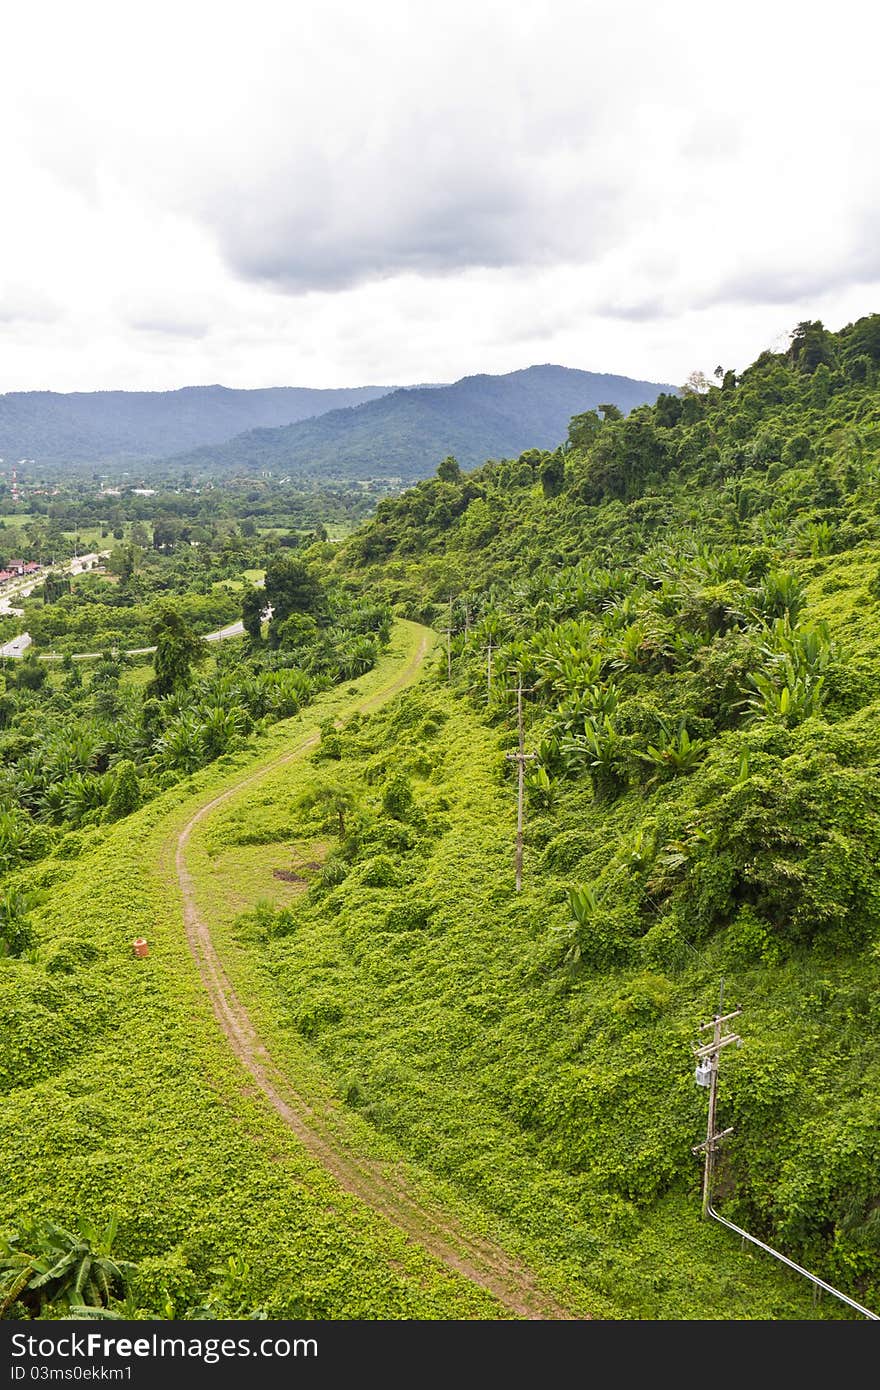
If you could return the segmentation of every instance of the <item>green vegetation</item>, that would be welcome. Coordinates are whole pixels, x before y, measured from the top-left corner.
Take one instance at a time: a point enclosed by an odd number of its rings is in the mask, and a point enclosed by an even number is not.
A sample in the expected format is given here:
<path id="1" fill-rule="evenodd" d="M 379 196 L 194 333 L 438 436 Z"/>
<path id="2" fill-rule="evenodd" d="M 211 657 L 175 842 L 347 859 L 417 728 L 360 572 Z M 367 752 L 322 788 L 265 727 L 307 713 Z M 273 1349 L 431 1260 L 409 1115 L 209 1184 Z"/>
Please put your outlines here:
<path id="1" fill-rule="evenodd" d="M 391 502 L 340 552 L 334 567 L 413 616 L 444 622 L 452 591 L 454 698 L 444 728 L 453 750 L 470 722 L 485 730 L 480 763 L 511 803 L 508 764 L 516 682 L 526 687 L 527 744 L 539 757 L 530 781 L 526 892 L 508 906 L 509 875 L 490 849 L 511 843 L 485 806 L 470 822 L 478 861 L 468 918 L 491 965 L 461 967 L 465 915 L 442 918 L 445 950 L 460 975 L 444 1001 L 445 1027 L 477 989 L 491 998 L 492 1037 L 473 1041 L 466 1070 L 483 1091 L 461 1133 L 493 1132 L 487 1090 L 557 1182 L 567 1173 L 585 1198 L 632 1202 L 648 1230 L 664 1204 L 696 1183 L 688 1145 L 699 1137 L 699 1099 L 687 1070 L 687 1033 L 710 1011 L 719 976 L 746 1006 L 747 1049 L 724 1073 L 726 1120 L 737 1128 L 724 1158 L 723 1189 L 729 1214 L 870 1304 L 880 1304 L 875 1212 L 880 1186 L 874 1131 L 880 1099 L 880 1063 L 873 1010 L 878 980 L 880 818 L 876 694 L 880 663 L 880 398 L 880 319 L 872 317 L 833 336 L 816 323 L 800 325 L 786 354 L 765 354 L 749 371 L 616 419 L 578 420 L 565 450 L 486 465 L 474 474 L 430 480 Z M 337 1071 L 360 1068 L 366 1095 L 374 1067 L 356 1042 L 371 1026 L 361 1017 L 320 1037 Z M 410 1078 L 384 1089 L 379 1114 L 412 1145 L 424 1107 Z M 297 930 L 279 978 L 302 998 L 304 963 Z M 403 871 L 407 893 L 431 900 L 431 866 Z M 337 897 L 368 872 L 351 846 Z M 507 1160 L 486 1152 L 474 1182 L 508 1171 Z M 413 756 L 437 761 L 436 745 L 413 735 Z M 345 897 L 339 907 L 347 932 L 358 902 Z M 561 482 L 545 487 L 547 464 L 561 461 Z M 453 807 L 465 796 L 463 780 L 443 793 Z M 443 1099 L 447 1114 L 465 1113 L 459 1094 Z M 409 1066 L 414 1042 L 408 1033 L 396 1052 Z M 487 694 L 486 647 L 491 635 L 493 680 Z M 446 870 L 463 902 L 458 862 Z M 391 917 L 398 909 L 391 885 L 382 889 Z M 485 986 L 488 968 L 505 972 L 504 982 Z M 534 1206 L 545 1213 L 550 1200 L 541 1185 Z M 394 1033 L 388 1000 L 377 1010 Z"/>
<path id="2" fill-rule="evenodd" d="M 401 389 L 355 408 L 337 410 L 278 429 L 250 431 L 218 447 L 199 449 L 178 461 L 196 474 L 213 475 L 271 470 L 304 478 L 339 479 L 384 478 L 407 482 L 429 475 L 443 457 L 454 454 L 465 466 L 537 445 L 554 446 L 572 414 L 611 399 L 625 411 L 655 400 L 664 385 L 546 365 L 497 376 L 482 375 L 465 378 L 449 386 Z"/>
<path id="3" fill-rule="evenodd" d="M 579 409 L 564 445 L 495 460 L 468 474 L 446 457 L 434 477 L 379 505 L 376 517 L 345 541 L 272 548 L 246 537 L 238 561 L 265 570 L 265 587 L 228 590 L 249 632 L 200 674 L 184 661 L 161 699 L 100 662 L 87 686 L 26 659 L 5 673 L 1 839 L 7 872 L 0 912 L 0 1012 L 8 1032 L 0 1072 L 7 1093 L 1 1141 L 10 1200 L 0 1292 L 30 1271 L 6 1314 L 56 1316 L 71 1302 L 84 1243 L 125 1275 L 88 1295 L 138 1316 L 460 1317 L 506 1315 L 486 1293 L 446 1272 L 322 1171 L 250 1085 L 218 1031 L 184 937 L 173 856 L 181 828 L 194 899 L 274 1068 L 331 1121 L 340 1145 L 403 1175 L 428 1211 L 442 1208 L 530 1266 L 539 1284 L 577 1314 L 638 1319 L 849 1317 L 833 1299 L 812 1306 L 809 1286 L 700 1218 L 698 1144 L 705 1134 L 705 1092 L 694 1084 L 692 1047 L 724 980 L 745 1044 L 722 1062 L 719 1120 L 734 1129 L 717 1171 L 716 1202 L 725 1213 L 871 1308 L 880 1309 L 880 1053 L 877 1004 L 880 969 L 880 703 L 880 315 L 833 333 L 801 323 L 786 350 L 631 411 Z M 528 752 L 524 891 L 514 892 L 516 692 L 522 686 Z M 84 1226 L 57 1249 L 64 1279 L 41 1296 L 33 1246 L 118 1212 L 114 1253 Z M 451 683 L 443 643 L 425 680 L 405 692 L 419 635 L 412 621 L 450 628 Z M 178 618 L 193 560 L 180 538 L 154 544 L 154 579 L 179 567 Z M 139 934 L 152 943 L 147 961 L 129 952 Z"/>
<path id="4" fill-rule="evenodd" d="M 111 1211 L 118 1221 L 111 1259 L 125 1263 L 126 1300 L 113 1305 L 128 1317 L 217 1316 L 333 1318 L 490 1318 L 505 1315 L 494 1300 L 433 1260 L 384 1220 L 342 1191 L 246 1083 L 217 1027 L 180 930 L 178 897 L 155 863 L 167 848 L 170 828 L 245 767 L 279 758 L 350 696 L 328 690 L 310 711 L 263 734 L 257 747 L 194 775 L 118 824 L 95 826 L 81 842 L 77 859 L 53 858 L 15 876 L 41 897 L 33 951 L 0 969 L 0 1013 L 5 1039 L 0 1061 L 0 1144 L 4 1157 L 4 1226 L 13 1250 L 41 1257 L 28 1240 L 34 1223 L 50 1222 L 68 1231 L 89 1220 L 102 1230 Z M 383 698 L 420 634 L 403 633 L 403 646 L 358 683 L 364 697 Z M 0 1300 L 9 1293 L 9 1247 L 0 1253 Z M 146 961 L 133 958 L 131 940 L 146 936 L 152 949 Z M 7 1317 L 35 1311 L 28 1296 L 9 1305 Z M 43 1317 L 65 1314 L 65 1289 L 57 1289 L 61 1302 L 43 1308 Z"/>
<path id="5" fill-rule="evenodd" d="M 685 977 L 652 970 L 589 977 L 565 965 L 567 902 L 546 903 L 547 880 L 515 896 L 512 871 L 513 805 L 504 774 L 503 736 L 478 726 L 462 698 L 423 687 L 380 714 L 348 721 L 336 756 L 296 775 L 278 772 L 229 802 L 197 831 L 189 860 L 237 992 L 244 992 L 273 1055 L 292 1075 L 309 1076 L 315 1053 L 350 1118 L 353 1144 L 391 1144 L 481 1215 L 496 1236 L 599 1317 L 811 1317 L 810 1292 L 699 1220 L 699 1169 L 689 1150 L 705 1123 L 705 1101 L 692 1081 L 694 1024 L 709 1015 L 718 980 L 711 961 Z M 297 868 L 303 881 L 273 893 L 272 866 Z M 348 793 L 342 828 L 333 795 L 341 784 Z M 324 840 L 331 847 L 322 869 L 314 868 L 315 846 Z M 567 877 L 552 876 L 553 896 L 561 899 Z"/>
<path id="6" fill-rule="evenodd" d="M 230 559 L 190 551 L 135 558 L 113 582 L 99 575 L 85 575 L 49 602 L 43 592 L 26 603 L 34 639 L 85 651 L 106 649 L 96 662 L 43 662 L 33 647 L 24 658 L 5 661 L 0 696 L 0 869 L 3 873 L 57 851 L 72 857 L 80 852 L 80 833 L 122 817 L 198 768 L 238 750 L 277 720 L 291 717 L 319 692 L 371 670 L 389 640 L 390 614 L 384 605 L 359 599 L 337 584 L 324 585 L 303 561 L 282 550 L 265 571 L 267 590 L 248 585 L 237 592 L 214 587 L 210 575 L 230 567 Z M 259 621 L 250 639 L 208 645 L 200 639 L 204 631 L 236 621 L 245 605 L 256 599 L 257 616 L 271 596 L 277 609 L 264 644 Z M 109 638 L 120 644 L 156 645 L 152 674 L 109 646 Z"/>

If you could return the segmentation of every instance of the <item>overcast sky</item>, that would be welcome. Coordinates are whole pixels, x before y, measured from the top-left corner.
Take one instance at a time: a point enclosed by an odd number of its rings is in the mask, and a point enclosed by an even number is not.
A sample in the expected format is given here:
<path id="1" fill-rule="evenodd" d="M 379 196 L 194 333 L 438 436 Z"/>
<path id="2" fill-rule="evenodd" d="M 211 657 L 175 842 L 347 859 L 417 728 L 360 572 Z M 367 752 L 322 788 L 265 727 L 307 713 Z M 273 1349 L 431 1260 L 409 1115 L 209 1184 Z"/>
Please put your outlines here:
<path id="1" fill-rule="evenodd" d="M 448 380 L 546 362 L 678 383 L 694 368 L 745 367 L 764 347 L 780 348 L 799 319 L 820 317 L 833 328 L 880 308 L 880 172 L 877 63 L 880 22 L 865 0 L 713 4 L 536 0 L 372 0 L 149 1 L 46 0 L 4 9 L 0 126 L 0 389 L 162 389 L 197 383 L 327 386 Z"/>

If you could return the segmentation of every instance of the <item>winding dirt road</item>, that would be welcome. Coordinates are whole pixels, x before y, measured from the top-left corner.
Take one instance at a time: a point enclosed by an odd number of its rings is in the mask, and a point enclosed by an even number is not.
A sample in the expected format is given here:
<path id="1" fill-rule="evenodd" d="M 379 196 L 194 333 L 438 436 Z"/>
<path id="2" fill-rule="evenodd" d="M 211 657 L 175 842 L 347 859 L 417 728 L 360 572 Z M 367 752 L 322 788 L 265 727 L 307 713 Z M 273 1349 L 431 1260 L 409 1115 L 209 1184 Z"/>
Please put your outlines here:
<path id="1" fill-rule="evenodd" d="M 232 985 L 215 948 L 207 922 L 197 906 L 195 886 L 186 863 L 186 849 L 193 830 L 219 806 L 282 765 L 301 758 L 320 741 L 316 731 L 278 758 L 247 775 L 200 807 L 179 832 L 174 848 L 176 873 L 182 897 L 185 928 L 189 946 L 210 997 L 214 1013 L 232 1049 L 269 1102 L 300 1141 L 348 1192 L 352 1193 L 398 1227 L 449 1268 L 491 1293 L 512 1315 L 528 1319 L 566 1319 L 573 1316 L 539 1288 L 529 1271 L 493 1242 L 465 1231 L 453 1217 L 435 1206 L 429 1207 L 410 1189 L 402 1172 L 354 1151 L 333 1130 L 331 1104 L 324 1099 L 304 1096 L 273 1062 Z M 428 650 L 429 635 L 426 631 L 417 652 L 389 684 L 370 697 L 352 701 L 350 709 L 366 712 L 386 702 L 414 680 Z"/>

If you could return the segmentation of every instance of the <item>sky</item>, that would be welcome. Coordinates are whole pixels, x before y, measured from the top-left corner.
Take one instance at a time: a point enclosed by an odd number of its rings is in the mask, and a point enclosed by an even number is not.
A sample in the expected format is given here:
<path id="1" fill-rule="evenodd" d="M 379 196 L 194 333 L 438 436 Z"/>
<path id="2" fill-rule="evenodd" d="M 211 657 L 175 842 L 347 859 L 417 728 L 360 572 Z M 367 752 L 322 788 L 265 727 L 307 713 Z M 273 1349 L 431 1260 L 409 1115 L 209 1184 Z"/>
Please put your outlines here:
<path id="1" fill-rule="evenodd" d="M 191 384 L 336 386 L 450 381 L 475 372 L 499 373 L 545 362 L 678 384 L 693 370 L 742 369 L 765 348 L 780 350 L 797 321 L 818 317 L 833 329 L 880 308 L 880 107 L 877 78 L 880 17 L 864 0 L 840 0 L 833 6 L 775 0 L 710 6 L 637 0 L 504 0 L 247 1 L 47 1 L 5 9 L 0 99 L 0 390 L 170 389 Z"/>

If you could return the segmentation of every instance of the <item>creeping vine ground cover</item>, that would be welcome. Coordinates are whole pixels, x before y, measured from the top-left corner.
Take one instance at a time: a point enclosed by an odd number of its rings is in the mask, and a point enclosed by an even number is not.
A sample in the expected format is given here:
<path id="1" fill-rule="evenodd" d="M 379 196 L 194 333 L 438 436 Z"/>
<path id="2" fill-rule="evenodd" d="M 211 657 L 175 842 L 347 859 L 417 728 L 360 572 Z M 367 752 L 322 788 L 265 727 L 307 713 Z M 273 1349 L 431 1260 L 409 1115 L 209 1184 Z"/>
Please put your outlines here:
<path id="1" fill-rule="evenodd" d="M 102 1223 L 108 1211 L 118 1213 L 117 1252 L 137 1265 L 125 1307 L 130 1316 L 185 1316 L 206 1307 L 217 1316 L 246 1316 L 260 1309 L 272 1318 L 504 1317 L 496 1301 L 430 1259 L 400 1232 L 349 1196 L 310 1158 L 253 1093 L 219 1034 L 183 939 L 178 904 L 157 866 L 175 808 L 183 798 L 196 799 L 255 760 L 252 752 L 194 775 L 188 787 L 171 790 L 118 825 L 95 831 L 92 844 L 75 860 L 51 859 L 17 878 L 23 889 L 40 893 L 36 946 L 29 958 L 6 962 L 0 976 L 4 1045 L 0 1059 L 4 1226 L 16 1228 L 38 1216 L 70 1227 L 78 1214 Z M 322 714 L 331 716 L 344 691 L 324 696 L 325 705 L 277 727 L 261 741 L 261 757 L 278 756 Z M 411 631 L 402 648 L 361 681 L 368 695 L 390 681 L 414 645 Z M 130 941 L 143 934 L 152 946 L 147 960 L 134 959 Z"/>
<path id="2" fill-rule="evenodd" d="M 560 879 L 531 873 L 521 898 L 512 892 L 512 800 L 504 778 L 503 739 L 481 727 L 462 699 L 422 686 L 364 722 L 354 719 L 342 733 L 340 755 L 266 779 L 258 796 L 229 803 L 202 828 L 191 857 L 225 962 L 275 1056 L 299 1075 L 314 1073 L 315 1053 L 322 1064 L 316 1086 L 332 1084 L 357 1136 L 364 1122 L 375 1132 L 372 1146 L 389 1141 L 482 1215 L 490 1230 L 564 1287 L 583 1290 L 599 1315 L 631 1317 L 811 1317 L 809 1293 L 699 1220 L 699 1168 L 689 1150 L 705 1122 L 689 1049 L 695 1022 L 710 1014 L 719 963 L 710 956 L 682 974 L 640 970 L 576 981 L 556 975 L 546 959 L 566 921 Z M 309 889 L 293 888 L 282 906 L 251 880 L 252 909 L 242 912 L 242 874 L 256 861 L 271 844 L 278 864 L 301 863 L 330 831 L 326 807 L 303 792 L 325 784 L 327 762 L 355 793 L 359 820 L 346 847 L 336 844 L 323 872 L 307 871 Z M 765 1046 L 806 977 L 791 975 L 771 1017 L 749 1021 L 750 1062 L 742 1057 L 738 1108 L 764 1104 L 775 1051 Z M 748 973 L 731 975 L 731 989 L 752 984 Z"/>
<path id="3" fill-rule="evenodd" d="M 258 663 L 323 661 L 324 593 L 344 617 L 340 685 L 252 748 L 204 768 L 116 824 L 85 819 L 73 840 L 43 836 L 28 865 L 6 877 L 0 988 L 9 1041 L 3 1060 L 11 1222 L 119 1210 L 118 1254 L 139 1264 L 130 1295 L 138 1309 L 301 1312 L 306 1316 L 502 1316 L 505 1309 L 432 1261 L 335 1186 L 272 1116 L 224 1047 L 185 946 L 169 846 L 198 806 L 265 761 L 265 773 L 197 823 L 186 849 L 200 914 L 273 1062 L 325 1111 L 339 1144 L 404 1174 L 413 1190 L 514 1255 L 575 1315 L 633 1318 L 824 1318 L 850 1315 L 699 1217 L 699 1166 L 690 1149 L 705 1133 L 705 1094 L 694 1085 L 692 1045 L 725 980 L 726 998 L 742 1005 L 743 1049 L 723 1061 L 719 1119 L 734 1130 L 719 1165 L 716 1201 L 730 1216 L 870 1307 L 880 1308 L 880 1045 L 880 778 L 880 315 L 829 334 L 820 323 L 799 324 L 785 353 L 765 353 L 746 371 L 632 412 L 575 416 L 565 445 L 463 473 L 451 458 L 338 547 L 317 541 L 272 581 L 286 610 L 263 639 L 258 595 L 244 611 Z M 430 677 L 378 708 L 418 635 L 407 619 L 451 629 L 449 655 L 439 646 Z M 524 889 L 512 885 L 517 686 L 522 686 L 528 751 Z M 271 769 L 271 752 L 318 725 L 322 741 L 310 755 Z M 397 653 L 361 676 L 378 649 L 371 638 L 395 611 Z M 156 943 L 146 963 L 129 956 L 136 934 Z"/>

